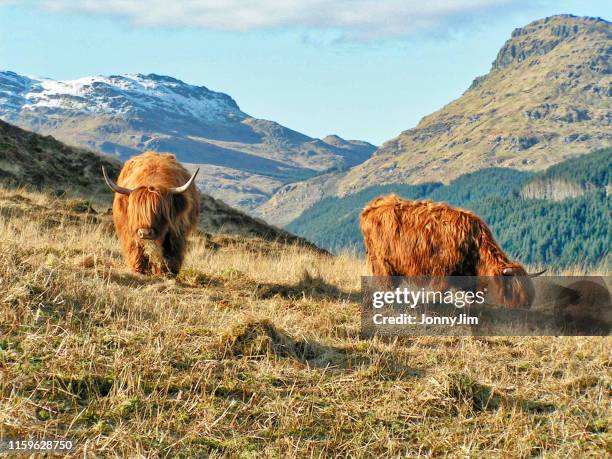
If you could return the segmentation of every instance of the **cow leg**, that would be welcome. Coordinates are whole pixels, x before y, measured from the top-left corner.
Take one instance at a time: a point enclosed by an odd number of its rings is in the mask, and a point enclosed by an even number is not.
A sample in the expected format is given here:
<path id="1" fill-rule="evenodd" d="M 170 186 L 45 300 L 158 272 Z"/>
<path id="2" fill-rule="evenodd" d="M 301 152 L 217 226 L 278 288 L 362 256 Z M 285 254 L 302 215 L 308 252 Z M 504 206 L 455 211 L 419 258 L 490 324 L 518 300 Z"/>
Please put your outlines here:
<path id="1" fill-rule="evenodd" d="M 377 277 L 385 277 L 392 276 L 393 274 L 388 264 L 378 259 L 372 257 L 368 258 L 368 262 L 372 276 Z"/>
<path id="2" fill-rule="evenodd" d="M 385 290 L 392 290 L 394 287 L 394 280 L 390 277 L 395 275 L 389 264 L 373 257 L 368 257 L 368 263 L 372 276 L 377 277 L 376 282 L 377 288 Z"/>

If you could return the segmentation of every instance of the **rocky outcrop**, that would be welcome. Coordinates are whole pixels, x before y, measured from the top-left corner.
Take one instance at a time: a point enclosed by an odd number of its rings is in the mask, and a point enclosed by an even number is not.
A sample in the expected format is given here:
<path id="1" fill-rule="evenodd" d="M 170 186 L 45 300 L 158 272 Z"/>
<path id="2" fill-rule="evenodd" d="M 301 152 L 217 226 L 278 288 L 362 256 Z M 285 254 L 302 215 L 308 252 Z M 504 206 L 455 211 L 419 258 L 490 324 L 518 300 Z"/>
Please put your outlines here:
<path id="1" fill-rule="evenodd" d="M 501 49 L 492 65 L 492 70 L 500 70 L 514 63 L 519 63 L 533 56 L 541 56 L 550 52 L 563 41 L 574 35 L 580 33 L 582 24 L 572 23 L 571 19 L 577 19 L 577 17 L 570 15 L 562 15 L 555 17 L 542 19 L 534 22 L 525 27 L 515 29 L 511 35 L 511 39 L 507 41 Z M 571 21 L 565 22 L 561 22 L 564 17 Z M 544 32 L 546 36 L 542 36 L 540 32 Z"/>

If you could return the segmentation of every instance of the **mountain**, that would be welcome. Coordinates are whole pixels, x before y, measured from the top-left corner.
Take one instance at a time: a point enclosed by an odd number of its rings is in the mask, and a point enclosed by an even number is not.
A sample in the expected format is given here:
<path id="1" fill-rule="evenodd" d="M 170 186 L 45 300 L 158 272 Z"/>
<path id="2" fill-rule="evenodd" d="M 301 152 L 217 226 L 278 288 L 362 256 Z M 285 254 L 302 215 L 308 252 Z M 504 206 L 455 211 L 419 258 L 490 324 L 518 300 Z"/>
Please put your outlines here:
<path id="1" fill-rule="evenodd" d="M 310 208 L 326 197 L 336 196 L 338 184 L 346 174 L 341 172 L 331 172 L 333 173 L 324 174 L 302 182 L 287 184 L 279 188 L 269 199 L 254 210 L 255 214 L 267 221 L 271 221 L 278 225 L 285 226 L 299 217 L 305 210 Z"/>
<path id="2" fill-rule="evenodd" d="M 111 176 L 118 176 L 121 166 L 120 161 L 85 149 L 70 147 L 60 142 L 51 136 L 43 136 L 0 121 L 0 184 L 8 188 L 18 188 L 23 185 L 53 192 L 57 194 L 66 192 L 90 199 L 99 205 L 110 206 L 112 195 L 102 178 L 101 167 L 105 167 Z M 201 194 L 201 213 L 199 227 L 203 232 L 263 239 L 291 245 L 298 245 L 322 253 L 327 253 L 309 242 L 282 229 L 269 225 L 265 221 L 254 218 L 206 194 Z M 92 209 L 88 201 L 83 201 L 75 210 L 88 212 Z M 6 209 L 11 210 L 0 206 L 0 215 Z"/>
<path id="3" fill-rule="evenodd" d="M 190 85 L 172 77 L 148 74 L 88 77 L 69 81 L 32 78 L 7 71 L 0 73 L 0 119 L 43 134 L 50 134 L 64 142 L 115 156 L 123 160 L 144 150 L 173 152 L 181 162 L 203 165 L 199 183 L 201 189 L 243 209 L 250 209 L 264 201 L 278 188 L 288 182 L 303 180 L 329 170 L 343 170 L 367 160 L 375 149 L 373 145 L 359 141 L 348 141 L 335 136 L 315 139 L 271 121 L 254 118 L 243 112 L 230 96 L 199 86 Z"/>
<path id="4" fill-rule="evenodd" d="M 371 183 L 419 183 L 435 180 L 448 181 L 464 173 L 486 167 L 510 167 L 522 170 L 540 170 L 571 156 L 612 145 L 612 23 L 601 19 L 569 16 L 556 16 L 534 22 L 515 31 L 499 52 L 488 74 L 477 78 L 463 95 L 440 110 L 424 118 L 415 128 L 403 132 L 396 138 L 385 143 L 370 161 L 352 169 L 342 181 L 338 190 L 345 193 L 363 188 Z"/>
<path id="5" fill-rule="evenodd" d="M 391 184 L 369 187 L 342 197 L 327 197 L 305 211 L 302 215 L 287 226 L 288 230 L 309 239 L 321 247 L 336 251 L 349 248 L 363 253 L 363 243 L 358 221 L 361 211 L 368 202 L 380 195 L 394 193 L 408 199 L 428 199 L 445 202 L 472 210 L 484 218 L 502 246 L 512 257 L 529 264 L 565 268 L 577 265 L 588 266 L 599 266 L 608 271 L 611 265 L 612 229 L 610 218 L 612 211 L 611 189 L 612 167 L 612 147 L 563 161 L 543 171 L 536 172 L 522 171 L 509 168 L 486 168 L 457 177 L 448 184 L 433 182 L 415 185 L 405 184 Z"/>
<path id="6" fill-rule="evenodd" d="M 396 138 L 384 143 L 370 159 L 346 172 L 329 176 L 330 182 L 325 185 L 318 183 L 317 188 L 326 190 L 320 197 L 346 195 L 374 185 L 397 183 L 415 184 L 436 181 L 447 183 L 460 175 L 483 168 L 506 167 L 527 171 L 540 170 L 568 158 L 612 145 L 612 24 L 604 19 L 561 15 L 538 20 L 514 31 L 497 55 L 488 74 L 477 78 L 461 97 L 422 119 L 416 127 L 403 132 Z M 285 224 L 297 216 L 292 204 L 305 199 L 312 206 L 319 197 L 313 197 L 311 184 L 307 181 L 279 189 L 273 197 L 257 209 L 257 214 L 272 222 Z"/>

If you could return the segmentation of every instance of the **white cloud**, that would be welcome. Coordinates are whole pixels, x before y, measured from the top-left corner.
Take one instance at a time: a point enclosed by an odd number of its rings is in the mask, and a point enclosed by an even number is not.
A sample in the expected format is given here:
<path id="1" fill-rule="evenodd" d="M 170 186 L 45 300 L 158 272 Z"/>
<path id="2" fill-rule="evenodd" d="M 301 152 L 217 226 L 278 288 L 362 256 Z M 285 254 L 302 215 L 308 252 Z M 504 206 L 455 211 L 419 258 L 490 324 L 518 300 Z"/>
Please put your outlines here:
<path id="1" fill-rule="evenodd" d="M 70 11 L 94 14 L 110 15 L 124 18 L 136 26 L 186 26 L 229 31 L 245 31 L 267 29 L 296 28 L 339 31 L 347 38 L 361 39 L 404 36 L 415 32 L 433 29 L 454 19 L 464 19 L 477 14 L 526 5 L 528 0 L 147 0 L 41 0 L 33 2 L 53 11 Z"/>

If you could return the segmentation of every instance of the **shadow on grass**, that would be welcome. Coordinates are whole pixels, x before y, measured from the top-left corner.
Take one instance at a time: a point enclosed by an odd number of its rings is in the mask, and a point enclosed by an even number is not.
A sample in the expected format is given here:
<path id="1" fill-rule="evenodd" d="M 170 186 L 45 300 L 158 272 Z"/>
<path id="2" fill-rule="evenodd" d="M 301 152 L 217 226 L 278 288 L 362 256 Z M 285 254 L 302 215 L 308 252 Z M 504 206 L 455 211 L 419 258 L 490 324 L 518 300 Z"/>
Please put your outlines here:
<path id="1" fill-rule="evenodd" d="M 175 278 L 171 277 L 111 272 L 109 276 L 109 281 L 122 286 L 133 288 L 155 285 L 163 285 L 166 281 L 174 282 L 177 287 L 192 289 L 207 288 L 226 291 L 240 292 L 251 295 L 260 300 L 272 299 L 277 297 L 290 300 L 295 300 L 305 298 L 311 298 L 333 300 L 344 300 L 354 302 L 361 302 L 361 296 L 360 292 L 346 292 L 318 277 L 314 277 L 306 272 L 296 284 L 288 284 L 258 282 L 250 278 L 240 271 L 230 270 L 211 275 L 192 268 L 183 268 Z"/>
<path id="2" fill-rule="evenodd" d="M 108 279 L 115 284 L 131 288 L 136 288 L 144 286 L 161 285 L 172 283 L 178 287 L 187 288 L 217 288 L 225 286 L 223 279 L 205 274 L 193 269 L 184 269 L 175 277 L 169 275 L 165 276 L 161 275 L 148 275 L 129 272 L 120 273 L 112 272 L 108 275 Z"/>
<path id="3" fill-rule="evenodd" d="M 64 400 L 70 400 L 82 404 L 86 404 L 90 401 L 96 399 L 109 396 L 114 384 L 114 379 L 110 376 L 103 376 L 95 374 L 51 374 L 23 386 L 22 391 L 37 400 L 43 400 L 47 402 L 56 402 Z"/>
<path id="4" fill-rule="evenodd" d="M 192 288 L 217 288 L 225 286 L 223 279 L 203 273 L 192 268 L 186 268 L 181 270 L 179 274 L 175 278 L 178 286 Z"/>
<path id="5" fill-rule="evenodd" d="M 307 297 L 314 298 L 336 300 L 347 300 L 353 302 L 361 302 L 361 293 L 357 292 L 347 292 L 340 289 L 334 285 L 327 282 L 320 277 L 314 277 L 306 272 L 298 282 L 292 285 L 276 283 L 263 283 L 259 284 L 255 292 L 256 297 L 260 299 L 269 299 L 277 296 L 288 299 L 295 299 Z"/>

